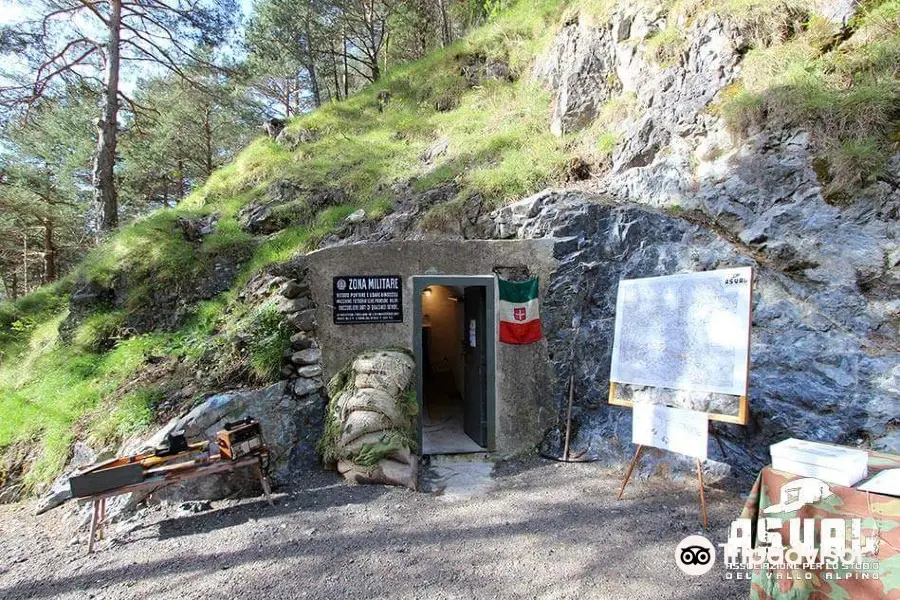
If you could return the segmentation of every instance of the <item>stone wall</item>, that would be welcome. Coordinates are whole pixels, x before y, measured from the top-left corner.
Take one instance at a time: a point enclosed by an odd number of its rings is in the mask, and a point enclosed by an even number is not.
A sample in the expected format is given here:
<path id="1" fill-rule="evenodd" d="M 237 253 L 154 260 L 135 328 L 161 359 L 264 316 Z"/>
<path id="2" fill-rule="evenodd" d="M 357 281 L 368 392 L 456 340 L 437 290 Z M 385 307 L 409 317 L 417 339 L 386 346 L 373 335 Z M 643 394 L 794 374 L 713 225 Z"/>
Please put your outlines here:
<path id="1" fill-rule="evenodd" d="M 413 332 L 412 275 L 491 275 L 497 270 L 516 270 L 540 277 L 542 297 L 546 292 L 549 277 L 555 266 L 552 240 L 501 241 L 497 240 L 443 240 L 439 241 L 404 241 L 346 245 L 326 248 L 309 254 L 305 259 L 316 309 L 317 333 L 326 377 L 332 376 L 355 355 L 368 349 L 397 345 L 411 349 Z M 543 340 L 537 344 L 519 346 L 498 344 L 496 362 L 497 383 L 496 438 L 497 450 L 504 452 L 515 452 L 533 447 L 556 420 L 556 411 L 551 405 L 550 374 L 547 341 Z M 401 275 L 404 281 L 403 298 L 404 322 L 398 324 L 334 325 L 332 314 L 332 277 L 340 275 L 379 275 Z"/>

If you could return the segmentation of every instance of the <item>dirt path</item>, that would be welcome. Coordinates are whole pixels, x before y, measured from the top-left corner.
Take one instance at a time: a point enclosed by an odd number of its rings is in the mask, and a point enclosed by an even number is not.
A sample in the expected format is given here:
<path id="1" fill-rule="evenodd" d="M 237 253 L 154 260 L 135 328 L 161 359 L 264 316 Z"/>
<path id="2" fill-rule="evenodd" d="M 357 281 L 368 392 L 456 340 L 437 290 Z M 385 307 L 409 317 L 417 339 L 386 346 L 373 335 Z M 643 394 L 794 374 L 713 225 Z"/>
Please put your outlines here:
<path id="1" fill-rule="evenodd" d="M 467 479 L 450 471 L 450 488 L 442 496 L 386 487 L 348 486 L 331 473 L 321 473 L 278 492 L 274 509 L 258 499 L 215 502 L 209 511 L 188 514 L 172 506 L 146 510 L 138 527 L 101 543 L 97 553 L 87 557 L 84 545 L 71 545 L 71 526 L 61 508 L 37 519 L 26 506 L 0 508 L 0 598 L 152 598 L 271 599 L 306 598 L 580 598 L 695 600 L 747 597 L 747 583 L 724 580 L 720 564 L 708 575 L 692 578 L 682 574 L 673 563 L 674 547 L 685 536 L 699 532 L 696 491 L 690 486 L 670 483 L 633 481 L 623 501 L 614 500 L 621 473 L 592 464 L 563 464 L 531 459 L 523 462 L 498 463 L 488 486 L 466 484 L 454 491 L 452 481 Z M 739 514 L 742 500 L 731 491 L 709 490 L 711 537 L 715 543 L 723 542 L 729 522 Z"/>

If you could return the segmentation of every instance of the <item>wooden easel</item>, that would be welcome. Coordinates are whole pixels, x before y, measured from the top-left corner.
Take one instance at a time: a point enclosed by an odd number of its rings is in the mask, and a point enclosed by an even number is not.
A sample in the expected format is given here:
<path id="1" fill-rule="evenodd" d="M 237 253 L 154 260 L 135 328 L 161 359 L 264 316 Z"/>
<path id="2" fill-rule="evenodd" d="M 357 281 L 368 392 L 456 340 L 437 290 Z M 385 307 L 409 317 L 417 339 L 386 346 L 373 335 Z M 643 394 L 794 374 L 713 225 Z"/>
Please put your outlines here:
<path id="1" fill-rule="evenodd" d="M 744 383 L 743 394 L 739 396 L 738 410 L 736 415 L 730 415 L 715 413 L 707 413 L 710 428 L 713 421 L 743 425 L 747 424 L 749 417 L 749 407 L 748 392 L 750 357 L 749 353 L 750 339 L 750 323 L 752 323 L 752 293 L 754 278 L 754 274 L 751 269 L 749 282 L 750 290 L 750 301 L 747 308 L 748 312 L 747 322 L 748 324 L 746 341 L 748 350 L 746 367 L 747 379 Z M 702 521 L 704 529 L 708 529 L 708 518 L 705 497 L 701 459 L 696 458 Z M 639 460 L 643 450 L 643 445 L 638 445 L 636 452 L 628 468 L 617 498 L 621 499 L 633 471 Z M 608 403 L 612 405 L 631 407 L 635 406 L 631 400 L 617 399 L 617 382 L 610 381 Z M 724 448 L 720 440 L 710 429 L 710 433 L 716 440 L 724 456 Z M 617 315 L 616 319 L 617 325 L 619 317 Z"/>
<path id="2" fill-rule="evenodd" d="M 701 510 L 702 522 L 704 529 L 708 529 L 708 522 L 707 507 L 705 497 L 702 469 L 702 461 L 698 458 L 696 459 L 699 487 L 700 502 Z M 624 479 L 618 494 L 617 500 L 621 500 L 624 491 L 629 481 L 634 468 L 638 462 L 644 448 L 644 445 L 638 445 L 636 452 L 628 468 Z"/>
<path id="3" fill-rule="evenodd" d="M 715 421 L 738 424 L 746 424 L 749 414 L 749 404 L 747 395 L 743 395 L 739 397 L 738 415 L 725 415 L 713 413 L 707 413 L 710 424 Z M 708 529 L 708 519 L 702 470 L 702 460 L 696 459 L 699 488 L 702 522 L 704 529 Z M 628 468 L 617 498 L 621 499 L 634 469 L 638 462 L 644 447 L 638 444 L 636 452 Z M 616 398 L 617 382 L 610 382 L 609 404 L 623 406 L 633 407 L 634 402 L 626 400 L 620 400 Z M 721 442 L 715 434 L 711 433 L 717 442 L 724 453 Z"/>

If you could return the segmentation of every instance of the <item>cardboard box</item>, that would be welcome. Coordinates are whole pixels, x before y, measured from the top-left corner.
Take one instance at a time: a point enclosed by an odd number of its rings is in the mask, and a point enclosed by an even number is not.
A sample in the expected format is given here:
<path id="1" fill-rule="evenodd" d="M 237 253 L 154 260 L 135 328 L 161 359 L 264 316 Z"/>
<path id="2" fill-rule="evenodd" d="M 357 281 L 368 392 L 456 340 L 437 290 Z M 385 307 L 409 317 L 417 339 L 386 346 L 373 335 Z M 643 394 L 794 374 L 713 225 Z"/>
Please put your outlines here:
<path id="1" fill-rule="evenodd" d="M 851 487 L 867 476 L 868 453 L 862 450 L 790 438 L 770 446 L 772 468 L 806 477 L 813 477 L 829 483 Z"/>

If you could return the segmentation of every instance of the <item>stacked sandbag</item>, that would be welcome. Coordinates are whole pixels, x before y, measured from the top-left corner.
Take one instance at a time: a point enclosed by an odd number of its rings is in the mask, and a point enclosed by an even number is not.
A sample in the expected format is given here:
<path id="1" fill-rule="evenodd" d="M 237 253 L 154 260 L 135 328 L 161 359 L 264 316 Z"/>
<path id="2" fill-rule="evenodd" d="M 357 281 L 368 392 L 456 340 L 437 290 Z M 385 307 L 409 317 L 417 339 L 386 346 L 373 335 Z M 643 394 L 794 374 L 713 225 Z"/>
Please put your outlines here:
<path id="1" fill-rule="evenodd" d="M 328 391 L 330 399 L 326 415 L 326 431 L 320 443 L 320 449 L 326 462 L 334 465 L 345 478 L 356 483 L 369 483 L 399 485 L 415 489 L 417 482 L 417 467 L 415 419 L 418 409 L 414 391 L 411 385 L 415 364 L 410 354 L 403 350 L 386 349 L 367 352 L 355 358 L 329 382 Z"/>

